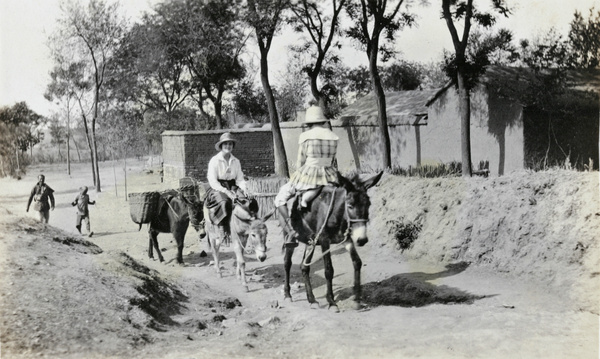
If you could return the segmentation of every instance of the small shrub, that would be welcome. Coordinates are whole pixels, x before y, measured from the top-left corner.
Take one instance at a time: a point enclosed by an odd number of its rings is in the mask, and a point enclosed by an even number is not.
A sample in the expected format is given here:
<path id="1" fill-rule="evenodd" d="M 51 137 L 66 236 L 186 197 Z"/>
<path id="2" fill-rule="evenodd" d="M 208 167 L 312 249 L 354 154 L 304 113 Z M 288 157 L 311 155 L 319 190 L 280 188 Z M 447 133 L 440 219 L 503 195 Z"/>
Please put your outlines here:
<path id="1" fill-rule="evenodd" d="M 417 239 L 420 232 L 422 228 L 422 224 L 417 221 L 406 221 L 403 216 L 395 220 L 391 220 L 386 223 L 389 228 L 388 234 L 393 235 L 401 251 L 403 251 L 410 248 L 413 242 Z"/>
<path id="2" fill-rule="evenodd" d="M 446 164 L 433 165 L 409 166 L 408 169 L 400 167 L 394 167 L 390 170 L 390 174 L 409 177 L 431 178 L 448 177 L 456 177 L 461 175 L 461 162 L 451 162 Z"/>

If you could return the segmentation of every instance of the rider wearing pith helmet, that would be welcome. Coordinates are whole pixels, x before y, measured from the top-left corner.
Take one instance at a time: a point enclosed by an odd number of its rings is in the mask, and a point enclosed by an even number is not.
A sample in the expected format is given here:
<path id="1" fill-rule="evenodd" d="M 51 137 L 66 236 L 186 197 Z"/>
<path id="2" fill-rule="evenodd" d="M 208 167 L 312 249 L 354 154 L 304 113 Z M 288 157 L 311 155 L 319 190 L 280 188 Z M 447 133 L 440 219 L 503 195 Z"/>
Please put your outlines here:
<path id="1" fill-rule="evenodd" d="M 328 120 L 320 106 L 312 106 L 307 109 L 304 124 L 310 129 L 301 134 L 298 141 L 299 147 L 297 162 L 297 170 L 292 176 L 289 182 L 281 187 L 279 192 L 275 199 L 275 204 L 279 212 L 280 223 L 286 234 L 285 245 L 290 248 L 298 245 L 297 240 L 298 235 L 291 226 L 287 205 L 287 201 L 295 195 L 296 191 L 307 191 L 301 201 L 301 207 L 307 207 L 307 203 L 316 193 L 320 187 L 337 183 L 337 171 L 334 164 L 339 137 L 327 126 Z"/>

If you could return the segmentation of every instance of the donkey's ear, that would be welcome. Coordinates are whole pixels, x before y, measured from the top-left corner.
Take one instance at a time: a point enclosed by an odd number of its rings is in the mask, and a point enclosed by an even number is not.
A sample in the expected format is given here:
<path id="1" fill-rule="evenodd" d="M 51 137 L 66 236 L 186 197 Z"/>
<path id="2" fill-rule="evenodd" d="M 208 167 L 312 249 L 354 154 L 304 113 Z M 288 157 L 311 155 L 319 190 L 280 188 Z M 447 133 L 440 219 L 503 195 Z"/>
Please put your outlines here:
<path id="1" fill-rule="evenodd" d="M 338 172 L 337 171 L 338 182 L 340 187 L 346 188 L 347 190 L 351 191 L 354 187 L 353 183 L 345 177 L 343 176 Z"/>
<path id="2" fill-rule="evenodd" d="M 374 186 L 378 183 L 381 178 L 383 174 L 383 171 L 382 171 L 377 174 L 371 177 L 364 181 L 363 182 L 364 187 L 367 189 L 368 189 Z"/>
<path id="3" fill-rule="evenodd" d="M 271 211 L 271 212 L 266 214 L 266 215 L 261 218 L 261 221 L 264 222 L 268 220 L 275 212 L 276 211 Z"/>

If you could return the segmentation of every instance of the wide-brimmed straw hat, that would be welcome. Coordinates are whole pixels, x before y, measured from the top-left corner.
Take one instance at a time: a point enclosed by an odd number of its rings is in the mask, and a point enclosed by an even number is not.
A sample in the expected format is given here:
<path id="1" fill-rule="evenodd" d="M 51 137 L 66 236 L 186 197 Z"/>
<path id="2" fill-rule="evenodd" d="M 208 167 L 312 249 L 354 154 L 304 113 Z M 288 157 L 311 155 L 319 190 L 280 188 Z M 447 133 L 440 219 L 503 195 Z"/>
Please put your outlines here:
<path id="1" fill-rule="evenodd" d="M 219 141 L 215 144 L 215 148 L 218 152 L 219 151 L 221 150 L 220 146 L 225 142 L 234 142 L 234 144 L 237 140 L 232 137 L 231 133 L 227 132 L 221 135 Z"/>
<path id="2" fill-rule="evenodd" d="M 329 121 L 325 116 L 321 107 L 317 106 L 310 106 L 306 111 L 304 123 L 308 124 L 311 123 L 321 123 Z"/>

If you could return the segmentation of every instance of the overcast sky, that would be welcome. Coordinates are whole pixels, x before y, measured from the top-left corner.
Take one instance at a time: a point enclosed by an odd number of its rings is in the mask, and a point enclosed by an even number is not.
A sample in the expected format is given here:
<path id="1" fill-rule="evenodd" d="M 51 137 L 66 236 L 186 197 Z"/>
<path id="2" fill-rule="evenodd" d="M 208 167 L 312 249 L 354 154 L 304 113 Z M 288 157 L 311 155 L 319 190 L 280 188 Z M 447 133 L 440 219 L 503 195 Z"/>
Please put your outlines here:
<path id="1" fill-rule="evenodd" d="M 49 73 L 52 67 L 46 42 L 47 37 L 53 30 L 56 19 L 59 15 L 59 0 L 0 0 L 0 106 L 11 106 L 18 101 L 24 101 L 35 111 L 42 115 L 49 116 L 51 112 L 49 103 L 42 97 L 49 80 Z M 561 34 L 566 35 L 575 10 L 581 11 L 586 19 L 590 8 L 596 4 L 596 10 L 600 10 L 600 2 L 596 0 L 506 0 L 514 13 L 507 19 L 501 18 L 496 26 L 507 28 L 512 31 L 516 39 L 532 38 L 548 31 L 553 25 Z M 440 59 L 444 48 L 451 49 L 450 36 L 444 22 L 440 18 L 440 0 L 429 0 L 429 7 L 412 6 L 412 10 L 419 16 L 417 27 L 403 30 L 397 38 L 397 46 L 406 60 L 426 62 Z M 272 81 L 276 83 L 284 68 L 286 44 L 293 38 L 289 35 L 276 37 L 269 57 Z M 150 9 L 150 5 L 159 2 L 158 0 L 121 0 L 126 16 L 135 19 L 142 12 Z M 349 66 L 366 65 L 366 55 L 347 48 L 344 59 Z M 476 4 L 486 4 L 490 1 L 475 0 Z"/>

